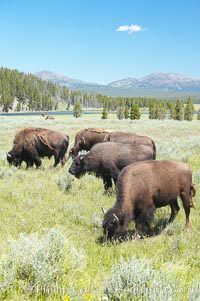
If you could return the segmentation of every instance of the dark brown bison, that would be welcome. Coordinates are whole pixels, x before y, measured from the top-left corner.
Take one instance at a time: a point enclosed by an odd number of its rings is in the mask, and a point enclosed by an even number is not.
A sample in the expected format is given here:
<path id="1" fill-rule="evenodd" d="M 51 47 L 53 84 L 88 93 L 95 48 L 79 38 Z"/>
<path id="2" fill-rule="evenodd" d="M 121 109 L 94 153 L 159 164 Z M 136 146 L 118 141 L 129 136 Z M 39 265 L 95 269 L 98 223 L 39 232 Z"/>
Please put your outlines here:
<path id="1" fill-rule="evenodd" d="M 117 188 L 117 199 L 114 207 L 108 210 L 104 217 L 103 226 L 104 234 L 110 239 L 123 237 L 126 232 L 129 222 L 135 219 L 136 231 L 135 236 L 140 235 L 145 225 L 150 231 L 151 222 L 152 222 L 155 209 L 168 205 L 171 207 L 171 214 L 169 219 L 169 223 L 173 222 L 180 208 L 177 202 L 178 195 L 181 198 L 185 212 L 186 218 L 186 226 L 189 226 L 189 221 L 190 207 L 194 207 L 192 199 L 196 192 L 192 182 L 192 174 L 189 167 L 186 163 L 165 160 L 161 161 L 152 161 L 138 162 L 125 167 L 118 177 Z"/>
<path id="2" fill-rule="evenodd" d="M 62 133 L 46 129 L 41 128 L 29 127 L 31 128 L 26 128 L 19 131 L 15 135 L 13 148 L 7 153 L 7 160 L 9 164 L 12 164 L 17 167 L 20 167 L 22 162 L 26 162 L 28 168 L 35 164 L 37 168 L 41 165 L 41 158 L 46 156 L 50 158 L 54 156 L 55 161 L 54 166 L 55 167 L 61 162 L 62 167 L 64 165 L 66 160 L 65 156 L 69 143 L 69 137 Z"/>
<path id="3" fill-rule="evenodd" d="M 140 144 L 147 145 L 152 147 L 154 151 L 154 155 L 153 159 L 156 159 L 156 147 L 154 141 L 150 138 L 146 136 L 141 136 L 134 133 L 122 132 L 111 132 L 106 135 L 104 139 L 104 142 L 116 142 L 130 144 Z"/>
<path id="4" fill-rule="evenodd" d="M 72 158 L 76 157 L 81 150 L 84 150 L 89 151 L 94 144 L 98 143 L 103 142 L 104 138 L 109 132 L 109 131 L 104 129 L 98 128 L 89 128 L 80 131 L 76 133 L 75 139 L 74 146 L 70 149 L 69 154 Z"/>
<path id="5" fill-rule="evenodd" d="M 79 155 L 79 156 L 75 158 L 70 168 L 69 167 L 69 172 L 76 177 L 79 178 L 87 172 L 91 172 L 95 173 L 97 177 L 101 177 L 103 180 L 105 190 L 108 190 L 112 185 L 112 178 L 116 184 L 116 182 L 119 174 L 122 169 L 129 164 L 137 161 L 148 160 L 153 159 L 153 151 L 151 147 L 144 145 L 137 145 L 125 144 L 112 142 L 108 143 L 107 142 L 103 143 L 99 143 L 95 145 L 91 148 L 90 152 L 83 156 Z"/>

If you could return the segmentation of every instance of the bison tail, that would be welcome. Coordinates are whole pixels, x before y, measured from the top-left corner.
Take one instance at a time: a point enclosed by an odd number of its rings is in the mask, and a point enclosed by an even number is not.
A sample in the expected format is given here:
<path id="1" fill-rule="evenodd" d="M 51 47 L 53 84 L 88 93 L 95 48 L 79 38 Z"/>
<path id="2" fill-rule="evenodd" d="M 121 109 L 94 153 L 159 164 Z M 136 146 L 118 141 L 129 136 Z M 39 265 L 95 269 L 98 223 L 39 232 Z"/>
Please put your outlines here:
<path id="1" fill-rule="evenodd" d="M 194 188 L 194 184 L 191 184 L 190 191 L 191 197 L 194 197 L 196 194 L 196 189 Z"/>
<path id="2" fill-rule="evenodd" d="M 194 184 L 192 183 L 190 187 L 190 197 L 191 195 L 190 206 L 191 208 L 195 208 L 195 204 L 192 199 L 196 194 L 196 189 L 194 188 Z"/>

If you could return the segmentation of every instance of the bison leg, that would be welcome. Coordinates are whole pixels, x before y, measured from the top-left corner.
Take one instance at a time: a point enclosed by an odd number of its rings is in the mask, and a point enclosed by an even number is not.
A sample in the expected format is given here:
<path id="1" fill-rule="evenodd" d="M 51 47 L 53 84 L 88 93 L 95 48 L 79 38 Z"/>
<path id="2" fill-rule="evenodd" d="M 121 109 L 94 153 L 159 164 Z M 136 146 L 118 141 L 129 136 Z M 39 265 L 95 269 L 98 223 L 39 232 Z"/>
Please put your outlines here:
<path id="1" fill-rule="evenodd" d="M 39 168 L 40 167 L 42 163 L 40 157 L 39 159 L 39 155 L 37 158 L 34 158 L 34 162 L 36 166 L 36 168 Z"/>
<path id="2" fill-rule="evenodd" d="M 35 163 L 37 169 L 38 168 L 40 167 L 42 163 L 38 153 L 36 152 L 35 151 L 32 155 L 31 161 Z"/>
<path id="3" fill-rule="evenodd" d="M 26 161 L 26 168 L 33 167 L 34 161 L 32 160 L 28 160 L 30 161 Z"/>
<path id="4" fill-rule="evenodd" d="M 189 225 L 189 220 L 190 210 L 191 198 L 189 194 L 188 192 L 188 194 L 184 192 L 183 191 L 180 195 L 180 197 L 182 201 L 186 217 L 186 227 L 190 226 Z"/>
<path id="5" fill-rule="evenodd" d="M 36 168 L 40 167 L 42 163 L 37 150 L 34 148 L 27 148 L 26 151 L 26 155 L 28 159 L 29 160 L 25 160 L 28 162 L 28 166 L 26 167 L 33 166 L 34 163 L 36 166 Z"/>
<path id="6" fill-rule="evenodd" d="M 112 188 L 112 180 L 110 176 L 106 176 L 108 177 L 103 177 L 104 188 L 106 191 L 110 188 Z"/>
<path id="7" fill-rule="evenodd" d="M 60 159 L 62 168 L 65 164 L 67 160 L 66 155 L 66 151 L 68 150 L 64 148 L 60 153 Z"/>
<path id="8" fill-rule="evenodd" d="M 59 164 L 60 160 L 60 155 L 56 153 L 54 155 L 54 160 L 55 160 L 53 168 L 54 167 L 55 167 Z"/>
<path id="9" fill-rule="evenodd" d="M 150 207 L 139 214 L 137 215 L 139 216 L 135 217 L 135 223 L 136 231 L 134 237 L 135 238 L 140 237 L 142 233 L 143 227 L 146 227 L 147 229 L 148 234 L 151 235 L 151 225 L 153 220 L 155 208 L 153 207 L 154 206 Z"/>
<path id="10" fill-rule="evenodd" d="M 66 156 L 64 155 L 61 159 L 61 166 L 63 167 L 65 164 L 67 160 Z"/>
<path id="11" fill-rule="evenodd" d="M 171 209 L 171 213 L 168 223 L 172 223 L 177 215 L 180 209 L 179 204 L 178 206 L 177 200 L 175 201 L 174 202 L 170 204 Z"/>

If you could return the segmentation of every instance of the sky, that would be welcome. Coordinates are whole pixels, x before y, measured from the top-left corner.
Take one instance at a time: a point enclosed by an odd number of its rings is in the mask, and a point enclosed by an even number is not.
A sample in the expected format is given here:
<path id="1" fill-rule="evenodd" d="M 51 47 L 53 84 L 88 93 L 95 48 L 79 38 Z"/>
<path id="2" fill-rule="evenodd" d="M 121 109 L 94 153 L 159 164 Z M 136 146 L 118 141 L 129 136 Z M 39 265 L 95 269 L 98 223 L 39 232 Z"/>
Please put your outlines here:
<path id="1" fill-rule="evenodd" d="M 18 70 L 27 73 L 34 73 L 39 71 L 46 70 L 67 76 L 71 78 L 93 83 L 106 84 L 129 77 L 139 78 L 155 72 L 170 73 L 178 73 L 195 78 L 200 78 L 200 0 L 54 0 L 0 0 L 0 66 Z"/>

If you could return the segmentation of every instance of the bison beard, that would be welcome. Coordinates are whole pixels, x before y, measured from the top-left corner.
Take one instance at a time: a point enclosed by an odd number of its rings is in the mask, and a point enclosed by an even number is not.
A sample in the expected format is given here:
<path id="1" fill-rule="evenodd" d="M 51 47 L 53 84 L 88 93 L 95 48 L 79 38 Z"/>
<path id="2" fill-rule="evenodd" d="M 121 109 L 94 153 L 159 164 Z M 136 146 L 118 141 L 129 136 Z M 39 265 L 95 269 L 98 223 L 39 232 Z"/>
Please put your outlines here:
<path id="1" fill-rule="evenodd" d="M 123 237 L 127 230 L 130 221 L 135 219 L 135 229 L 136 227 L 135 237 L 141 234 L 145 226 L 150 232 L 155 210 L 158 208 L 169 205 L 171 208 L 171 214 L 168 222 L 172 224 L 180 208 L 177 201 L 178 196 L 181 198 L 186 216 L 186 227 L 189 227 L 189 220 L 190 208 L 195 206 L 191 198 L 195 196 L 196 191 L 192 183 L 192 174 L 187 164 L 173 161 L 164 160 L 162 161 L 152 161 L 138 162 L 125 167 L 118 178 L 117 189 L 117 199 L 114 207 L 108 210 L 104 217 L 103 226 L 104 235 L 106 235 L 108 239 L 113 239 Z"/>

